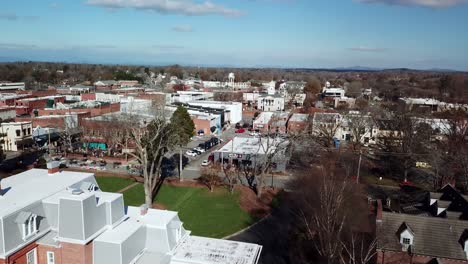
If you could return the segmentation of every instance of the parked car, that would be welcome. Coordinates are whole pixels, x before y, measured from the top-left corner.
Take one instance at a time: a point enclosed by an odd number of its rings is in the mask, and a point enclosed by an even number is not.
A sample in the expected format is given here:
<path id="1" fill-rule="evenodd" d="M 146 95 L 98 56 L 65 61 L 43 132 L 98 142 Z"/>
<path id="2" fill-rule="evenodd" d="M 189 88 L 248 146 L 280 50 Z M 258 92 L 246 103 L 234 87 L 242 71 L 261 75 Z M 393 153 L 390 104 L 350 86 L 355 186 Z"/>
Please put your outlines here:
<path id="1" fill-rule="evenodd" d="M 187 150 L 185 154 L 192 157 L 196 157 L 198 155 L 196 153 L 191 150 L 188 150 L 188 152 Z"/>
<path id="2" fill-rule="evenodd" d="M 203 160 L 201 164 L 201 166 L 208 166 L 210 163 L 211 162 L 207 160 Z"/>
<path id="3" fill-rule="evenodd" d="M 244 133 L 245 131 L 245 129 L 244 128 L 240 128 L 236 130 L 235 133 Z"/>
<path id="4" fill-rule="evenodd" d="M 256 137 L 260 136 L 260 133 L 256 132 L 252 132 L 248 135 Z"/>
<path id="5" fill-rule="evenodd" d="M 201 155 L 202 152 L 197 150 L 198 149 L 193 148 L 195 149 L 192 149 L 192 152 L 196 153 L 197 155 Z"/>
<path id="6" fill-rule="evenodd" d="M 195 147 L 194 150 L 196 150 L 202 153 L 206 152 L 204 151 L 206 150 L 200 147 Z"/>

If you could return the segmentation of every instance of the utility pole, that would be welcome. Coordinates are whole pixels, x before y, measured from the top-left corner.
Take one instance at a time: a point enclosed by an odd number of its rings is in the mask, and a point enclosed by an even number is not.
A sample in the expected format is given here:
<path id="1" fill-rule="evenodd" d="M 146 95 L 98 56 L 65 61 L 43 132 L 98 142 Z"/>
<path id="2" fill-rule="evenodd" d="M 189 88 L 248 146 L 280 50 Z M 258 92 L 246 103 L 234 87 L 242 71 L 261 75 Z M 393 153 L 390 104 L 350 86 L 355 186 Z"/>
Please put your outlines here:
<path id="1" fill-rule="evenodd" d="M 360 150 L 359 157 L 358 165 L 357 174 L 356 182 L 359 183 L 360 179 L 360 170 L 362 158 L 362 150 Z"/>

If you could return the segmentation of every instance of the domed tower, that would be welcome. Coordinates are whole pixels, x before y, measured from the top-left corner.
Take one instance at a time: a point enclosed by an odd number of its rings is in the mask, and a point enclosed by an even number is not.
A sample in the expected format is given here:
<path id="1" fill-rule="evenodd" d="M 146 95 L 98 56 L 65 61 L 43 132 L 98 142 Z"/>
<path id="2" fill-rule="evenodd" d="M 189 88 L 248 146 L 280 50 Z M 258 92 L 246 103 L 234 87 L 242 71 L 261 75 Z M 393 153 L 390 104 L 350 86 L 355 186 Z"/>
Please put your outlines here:
<path id="1" fill-rule="evenodd" d="M 231 72 L 230 74 L 229 72 L 228 79 L 229 83 L 231 87 L 233 86 L 235 78 L 235 74 Z"/>

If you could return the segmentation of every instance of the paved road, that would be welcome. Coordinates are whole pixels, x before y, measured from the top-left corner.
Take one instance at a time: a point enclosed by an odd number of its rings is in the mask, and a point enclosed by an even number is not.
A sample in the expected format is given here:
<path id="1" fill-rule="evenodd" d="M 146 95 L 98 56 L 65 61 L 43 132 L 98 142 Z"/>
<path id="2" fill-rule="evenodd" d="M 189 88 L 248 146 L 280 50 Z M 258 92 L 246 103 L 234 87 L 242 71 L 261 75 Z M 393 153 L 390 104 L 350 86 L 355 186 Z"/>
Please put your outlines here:
<path id="1" fill-rule="evenodd" d="M 286 207 L 283 208 L 277 209 L 268 217 L 254 225 L 249 229 L 234 236 L 227 239 L 231 240 L 251 243 L 255 243 L 263 246 L 262 253 L 260 259 L 259 264 L 289 264 L 289 247 L 288 242 L 290 219 L 290 213 Z"/>

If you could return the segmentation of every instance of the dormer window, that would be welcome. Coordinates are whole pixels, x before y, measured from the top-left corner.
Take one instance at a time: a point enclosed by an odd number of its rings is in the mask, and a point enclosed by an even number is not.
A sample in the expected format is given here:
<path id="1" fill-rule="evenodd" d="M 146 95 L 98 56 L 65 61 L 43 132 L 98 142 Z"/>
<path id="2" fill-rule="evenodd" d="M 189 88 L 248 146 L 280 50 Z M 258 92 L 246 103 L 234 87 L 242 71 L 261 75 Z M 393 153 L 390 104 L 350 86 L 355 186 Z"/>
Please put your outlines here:
<path id="1" fill-rule="evenodd" d="M 23 240 L 25 240 L 37 233 L 38 229 L 37 219 L 37 215 L 29 212 L 20 212 L 15 221 L 17 224 L 21 225 L 22 231 L 22 236 Z"/>
<path id="2" fill-rule="evenodd" d="M 404 251 L 408 251 L 409 247 L 413 245 L 414 241 L 414 233 L 409 226 L 405 223 L 403 223 L 400 227 L 398 231 L 399 241 L 402 246 L 402 250 Z"/>

